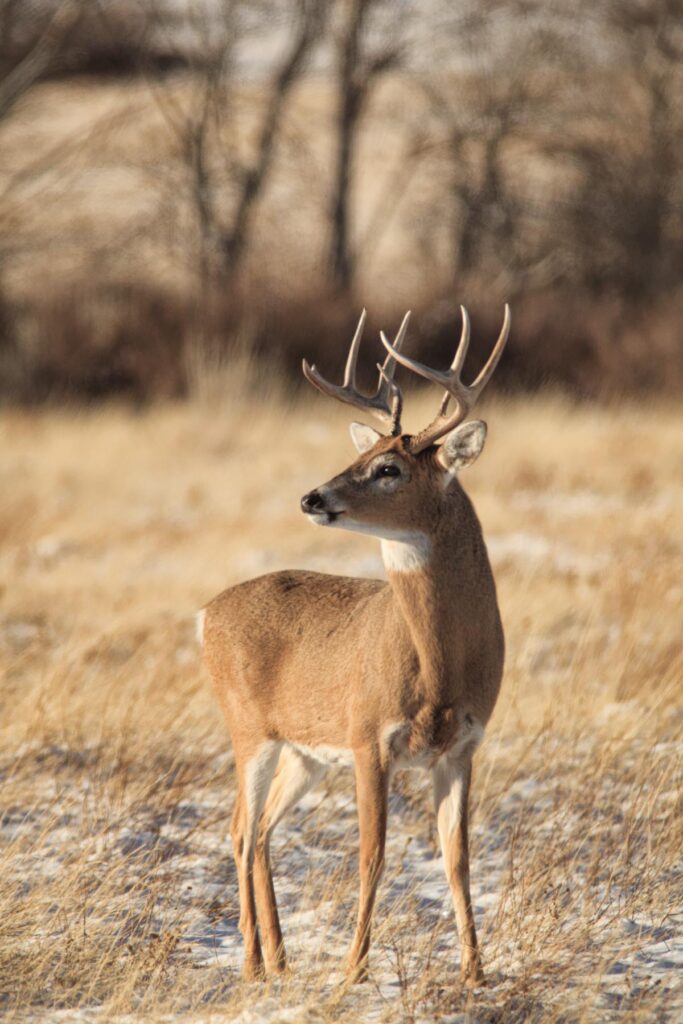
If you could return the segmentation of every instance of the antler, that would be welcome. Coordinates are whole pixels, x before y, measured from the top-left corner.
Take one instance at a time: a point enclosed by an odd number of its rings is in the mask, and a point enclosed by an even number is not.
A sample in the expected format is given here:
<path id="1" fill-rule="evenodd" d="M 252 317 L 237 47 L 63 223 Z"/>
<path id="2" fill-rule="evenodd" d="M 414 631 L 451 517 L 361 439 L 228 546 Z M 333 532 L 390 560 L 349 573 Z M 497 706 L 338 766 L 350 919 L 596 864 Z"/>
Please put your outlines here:
<path id="1" fill-rule="evenodd" d="M 396 359 L 406 335 L 410 312 L 406 313 L 394 341 L 393 345 L 383 364 L 378 364 L 379 380 L 376 392 L 373 396 L 364 396 L 356 388 L 356 367 L 361 338 L 366 320 L 366 312 L 364 308 L 360 318 L 350 346 L 342 386 L 333 385 L 324 379 L 314 365 L 310 365 L 304 358 L 302 367 L 304 375 L 308 381 L 324 394 L 366 411 L 371 411 L 384 422 L 389 424 L 393 436 L 399 435 L 401 431 L 400 421 L 402 409 L 402 392 L 393 379 L 396 366 Z"/>
<path id="2" fill-rule="evenodd" d="M 415 454 L 425 449 L 450 431 L 466 418 L 495 370 L 508 338 L 511 324 L 510 307 L 506 304 L 503 324 L 498 339 L 484 367 L 471 385 L 467 386 L 462 383 L 461 374 L 470 340 L 470 321 L 466 310 L 462 305 L 462 332 L 450 370 L 443 372 L 432 369 L 400 353 L 397 346 L 391 344 L 382 332 L 381 339 L 389 354 L 404 366 L 446 390 L 437 417 L 422 431 L 410 441 L 410 450 Z M 455 398 L 457 405 L 455 412 L 448 416 L 448 407 L 451 397 Z"/>

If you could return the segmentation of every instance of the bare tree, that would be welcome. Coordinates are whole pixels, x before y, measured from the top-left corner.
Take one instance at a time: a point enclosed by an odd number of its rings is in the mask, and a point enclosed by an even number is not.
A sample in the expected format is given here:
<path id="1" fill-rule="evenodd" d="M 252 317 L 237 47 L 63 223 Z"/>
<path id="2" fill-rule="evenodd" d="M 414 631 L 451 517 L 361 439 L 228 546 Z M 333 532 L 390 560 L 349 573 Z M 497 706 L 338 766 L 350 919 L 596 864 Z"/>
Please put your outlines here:
<path id="1" fill-rule="evenodd" d="M 82 8 L 81 0 L 64 0 L 36 26 L 26 38 L 21 38 L 21 7 L 17 0 L 4 0 L 0 5 L 0 127 L 10 119 L 17 105 L 41 78 L 53 70 L 68 38 L 79 18 Z M 42 170 L 31 154 L 25 165 L 19 168 L 13 167 L 4 174 L 5 168 L 0 165 L 2 184 L 0 188 L 0 228 L 4 220 L 12 223 L 12 217 L 6 212 L 7 200 L 17 189 L 21 182 L 34 179 Z M 16 231 L 0 230 L 0 345 L 5 345 L 8 339 L 9 305 L 5 290 L 5 268 L 17 248 Z M 60 154 L 55 152 L 51 155 L 56 161 Z"/>
<path id="2" fill-rule="evenodd" d="M 234 138 L 235 98 L 235 65 L 238 47 L 245 34 L 245 0 L 226 0 L 221 9 L 219 26 L 204 14 L 195 13 L 198 30 L 205 40 L 200 63 L 194 68 L 190 102 L 184 106 L 174 98 L 173 90 L 151 81 L 161 109 L 179 141 L 181 155 L 189 176 L 191 196 L 200 242 L 199 271 L 205 286 L 214 274 L 234 281 L 239 271 L 248 246 L 254 214 L 270 175 L 288 101 L 324 28 L 328 4 L 314 0 L 292 0 L 289 10 L 292 24 L 284 51 L 265 84 L 264 111 L 257 129 L 257 138 L 252 157 L 242 157 Z M 226 193 L 230 193 L 231 201 L 226 203 Z"/>
<path id="3" fill-rule="evenodd" d="M 333 281 L 340 291 L 347 292 L 353 288 L 357 261 L 357 254 L 352 239 L 351 208 L 353 166 L 360 120 L 374 86 L 382 74 L 398 65 L 401 54 L 401 45 L 394 37 L 371 47 L 368 42 L 370 18 L 374 10 L 382 6 L 384 0 L 343 0 L 343 19 L 336 38 L 336 101 L 335 124 L 336 153 L 330 206 L 332 231 L 329 262 Z"/>
<path id="4" fill-rule="evenodd" d="M 271 168 L 284 109 L 293 87 L 300 76 L 313 46 L 320 36 L 325 23 L 326 13 L 326 3 L 321 0 L 298 0 L 295 13 L 295 26 L 290 43 L 279 65 L 275 69 L 269 84 L 265 114 L 260 128 L 255 158 L 251 164 L 245 167 L 241 177 L 241 186 L 231 225 L 222 232 L 221 247 L 227 266 L 233 271 L 237 268 L 244 253 L 248 237 L 250 222 L 255 205 L 262 191 Z"/>
<path id="5" fill-rule="evenodd" d="M 570 230 L 575 234 L 585 284 L 594 292 L 615 291 L 632 300 L 664 292 L 681 283 L 681 265 L 683 261 L 683 230 L 680 213 L 683 200 L 683 107 L 680 99 L 683 89 L 683 8 L 672 0 L 605 0 L 599 11 L 614 48 L 614 62 L 605 76 L 605 88 L 596 95 L 583 94 L 584 115 L 600 125 L 600 130 L 561 148 L 580 167 L 581 183 L 570 212 Z"/>
<path id="6" fill-rule="evenodd" d="M 0 5 L 0 38 L 2 45 L 0 56 L 0 120 L 9 115 L 15 105 L 34 84 L 55 68 L 55 63 L 80 17 L 83 6 L 82 0 L 62 0 L 40 24 L 38 31 L 32 30 L 24 44 L 16 38 L 22 25 L 26 28 L 26 16 L 21 20 L 21 8 L 17 0 L 5 0 Z"/>
<path id="7" fill-rule="evenodd" d="M 424 70 L 414 76 L 427 102 L 426 121 L 431 121 L 430 137 L 425 147 L 431 151 L 431 166 L 435 179 L 445 181 L 444 201 L 438 212 L 439 226 L 450 234 L 450 275 L 459 279 L 496 278 L 506 296 L 550 278 L 558 270 L 551 236 L 544 233 L 544 224 L 556 199 L 554 178 L 549 164 L 548 140 L 563 137 L 569 117 L 567 97 L 571 89 L 573 59 L 568 42 L 572 31 L 550 5 L 541 10 L 517 0 L 500 0 L 486 19 L 464 5 L 449 22 L 448 37 L 459 39 L 459 65 L 452 70 Z"/>

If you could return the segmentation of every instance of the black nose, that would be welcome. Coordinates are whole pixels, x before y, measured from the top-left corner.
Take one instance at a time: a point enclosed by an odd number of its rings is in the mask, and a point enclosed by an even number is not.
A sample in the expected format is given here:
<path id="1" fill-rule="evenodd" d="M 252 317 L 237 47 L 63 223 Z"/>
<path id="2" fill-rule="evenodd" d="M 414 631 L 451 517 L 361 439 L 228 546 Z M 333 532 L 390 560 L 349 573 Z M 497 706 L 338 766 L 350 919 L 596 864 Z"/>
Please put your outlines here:
<path id="1" fill-rule="evenodd" d="M 324 498 L 315 490 L 314 490 L 303 496 L 301 500 L 301 508 L 304 513 L 311 513 L 323 510 L 324 506 Z"/>

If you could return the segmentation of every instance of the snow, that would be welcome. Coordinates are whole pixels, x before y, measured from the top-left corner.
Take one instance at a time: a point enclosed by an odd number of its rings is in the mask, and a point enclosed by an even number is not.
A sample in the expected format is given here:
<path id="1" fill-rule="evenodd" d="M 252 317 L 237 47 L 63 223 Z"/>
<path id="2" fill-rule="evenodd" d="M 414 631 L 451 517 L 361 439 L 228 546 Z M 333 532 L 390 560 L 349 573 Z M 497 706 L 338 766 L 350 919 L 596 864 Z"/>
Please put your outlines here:
<path id="1" fill-rule="evenodd" d="M 168 879 L 168 908 L 159 907 L 159 929 L 170 911 L 179 937 L 177 956 L 189 957 L 197 971 L 221 971 L 236 983 L 244 954 L 238 926 L 237 886 L 226 833 L 226 791 L 215 782 L 194 799 L 182 799 L 175 808 L 172 821 L 112 825 L 97 841 L 79 830 L 78 815 L 66 814 L 35 853 L 15 858 L 25 884 L 32 888 L 59 876 L 63 863 L 80 841 L 90 860 L 124 863 L 132 881 Z M 351 770 L 340 770 L 305 798 L 275 834 L 272 858 L 281 919 L 291 967 L 303 976 L 312 973 L 329 996 L 343 981 L 344 960 L 353 932 L 355 913 L 357 827 Z M 360 1023 L 386 1019 L 387 1006 L 400 1006 L 401 987 L 397 972 L 399 952 L 406 977 L 419 978 L 427 954 L 438 957 L 454 982 L 459 956 L 449 890 L 433 838 L 435 830 L 409 807 L 400 789 L 391 796 L 385 874 L 377 906 L 371 984 L 349 992 Z M 520 778 L 513 782 L 488 821 L 476 821 L 472 830 L 472 897 L 492 991 L 502 991 L 524 968 L 524 954 L 516 935 L 501 935 L 496 925 L 510 872 L 509 834 L 520 814 L 533 817 L 537 843 L 546 835 L 581 836 L 582 823 L 576 815 L 554 807 L 552 786 L 540 779 Z M 673 908 L 665 920 L 655 921 L 646 913 L 617 916 L 610 926 L 612 959 L 598 958 L 599 974 L 591 979 L 608 1019 L 618 1020 L 635 989 L 657 983 L 674 998 L 675 980 L 683 971 L 683 909 Z M 253 999 L 231 1019 L 249 1024 L 319 1021 L 315 1007 L 306 1002 L 284 1003 L 278 996 L 279 980 L 263 988 L 252 986 Z M 6 813 L 0 826 L 2 838 L 12 841 L 42 829 L 38 813 Z M 592 886 L 590 907 L 619 902 L 619 892 L 603 880 Z M 579 921 L 571 915 L 558 920 L 557 929 L 569 935 Z M 81 1021 L 104 1019 L 92 1007 L 68 1018 Z M 585 867 L 577 861 L 574 877 L 582 881 Z M 438 1019 L 465 1020 L 457 1015 Z"/>

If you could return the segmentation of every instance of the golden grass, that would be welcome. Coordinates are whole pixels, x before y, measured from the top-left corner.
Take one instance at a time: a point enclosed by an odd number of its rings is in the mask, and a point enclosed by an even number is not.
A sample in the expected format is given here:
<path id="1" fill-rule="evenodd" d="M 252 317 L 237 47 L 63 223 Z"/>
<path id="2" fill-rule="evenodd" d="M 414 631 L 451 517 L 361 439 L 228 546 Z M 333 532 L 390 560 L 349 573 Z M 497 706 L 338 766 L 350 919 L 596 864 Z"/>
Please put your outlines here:
<path id="1" fill-rule="evenodd" d="M 574 407 L 558 397 L 490 405 L 488 450 L 465 479 L 482 519 L 495 565 L 509 649 L 502 697 L 476 762 L 472 884 L 490 985 L 468 996 L 457 986 L 457 948 L 445 881 L 427 873 L 437 849 L 427 783 L 421 775 L 399 776 L 392 800 L 388 865 L 378 909 L 371 983 L 349 991 L 337 984 L 356 899 L 353 779 L 345 771 L 331 776 L 292 816 L 275 843 L 276 880 L 294 973 L 282 982 L 251 986 L 240 981 L 236 885 L 226 842 L 233 784 L 228 740 L 199 665 L 193 630 L 193 610 L 231 582 L 280 566 L 308 566 L 348 573 L 381 572 L 374 542 L 339 531 L 312 530 L 298 513 L 298 496 L 351 460 L 345 413 L 307 396 L 304 404 L 276 396 L 269 406 L 247 399 L 244 375 L 230 388 L 204 388 L 205 400 L 133 414 L 122 409 L 1 415 L 0 590 L 2 849 L 0 856 L 0 1006 L 6 1020 L 53 1020 L 59 1008 L 80 1019 L 222 1019 L 292 1021 L 420 1020 L 537 1021 L 673 1020 L 681 1011 L 681 823 L 683 420 L 680 410 Z M 409 403 L 415 423 L 426 417 L 434 400 L 415 395 Z"/>

